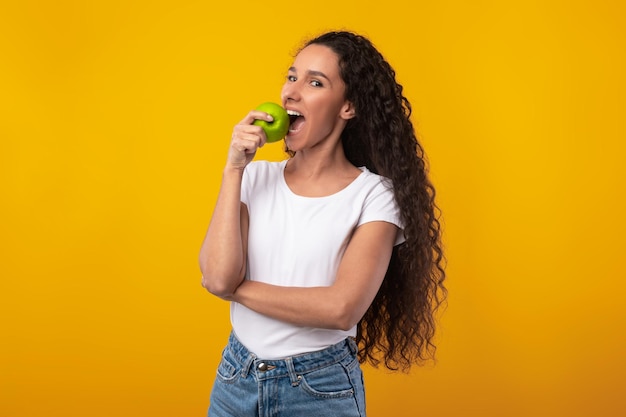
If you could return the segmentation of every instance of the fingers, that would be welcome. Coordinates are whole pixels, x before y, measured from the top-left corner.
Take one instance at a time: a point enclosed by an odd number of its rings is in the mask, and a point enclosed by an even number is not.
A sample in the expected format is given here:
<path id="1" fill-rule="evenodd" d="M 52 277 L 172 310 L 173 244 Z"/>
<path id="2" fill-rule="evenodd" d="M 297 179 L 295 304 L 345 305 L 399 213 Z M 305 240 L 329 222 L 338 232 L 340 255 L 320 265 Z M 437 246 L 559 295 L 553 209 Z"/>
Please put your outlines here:
<path id="1" fill-rule="evenodd" d="M 247 114 L 245 118 L 240 121 L 234 128 L 231 140 L 231 144 L 229 154 L 229 164 L 238 168 L 242 168 L 250 162 L 254 156 L 258 148 L 262 147 L 267 141 L 267 137 L 262 127 L 251 124 L 256 120 L 260 120 L 273 121 L 272 117 L 267 113 L 254 110 Z"/>
<path id="2" fill-rule="evenodd" d="M 273 117 L 267 113 L 262 111 L 255 110 L 251 110 L 246 116 L 246 117 L 239 122 L 239 125 L 248 125 L 252 124 L 255 120 L 264 120 L 269 122 L 273 122 Z"/>
<path id="3" fill-rule="evenodd" d="M 262 147 L 266 142 L 266 138 L 265 133 L 260 126 L 238 124 L 234 127 L 230 145 L 239 148 L 254 151 L 258 148 Z"/>
<path id="4" fill-rule="evenodd" d="M 269 122 L 273 122 L 273 117 L 267 113 L 256 110 L 252 110 L 234 127 L 233 134 L 233 139 L 246 140 L 257 143 L 257 147 L 261 147 L 267 142 L 267 138 L 262 128 L 253 124 L 255 120 L 263 120 Z"/>

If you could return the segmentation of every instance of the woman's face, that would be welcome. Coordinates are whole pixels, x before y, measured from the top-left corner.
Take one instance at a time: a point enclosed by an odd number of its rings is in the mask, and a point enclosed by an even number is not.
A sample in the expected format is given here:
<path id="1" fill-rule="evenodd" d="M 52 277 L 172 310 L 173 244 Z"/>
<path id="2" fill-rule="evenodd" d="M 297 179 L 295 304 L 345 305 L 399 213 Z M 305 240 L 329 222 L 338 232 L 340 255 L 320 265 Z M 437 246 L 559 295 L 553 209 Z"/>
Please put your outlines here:
<path id="1" fill-rule="evenodd" d="M 338 56 L 329 48 L 322 45 L 313 44 L 304 48 L 297 56 L 291 68 L 289 68 L 287 79 L 283 87 L 281 95 L 283 105 L 291 115 L 292 123 L 285 139 L 289 149 L 293 151 L 314 147 L 324 143 L 338 141 L 348 119 L 354 116 L 353 106 L 345 98 L 345 85 L 340 75 Z"/>

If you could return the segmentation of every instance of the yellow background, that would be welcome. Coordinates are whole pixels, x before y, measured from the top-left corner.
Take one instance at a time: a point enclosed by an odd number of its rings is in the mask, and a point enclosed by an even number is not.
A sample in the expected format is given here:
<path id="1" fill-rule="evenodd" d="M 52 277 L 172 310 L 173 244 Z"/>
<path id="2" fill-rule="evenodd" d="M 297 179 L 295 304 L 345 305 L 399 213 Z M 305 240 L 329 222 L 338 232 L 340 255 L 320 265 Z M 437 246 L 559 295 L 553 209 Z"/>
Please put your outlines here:
<path id="1" fill-rule="evenodd" d="M 211 213 L 232 126 L 261 101 L 277 100 L 291 54 L 303 39 L 327 29 L 353 29 L 369 36 L 391 62 L 414 107 L 414 120 L 428 154 L 444 217 L 450 293 L 448 307 L 440 323 L 438 363 L 401 376 L 366 367 L 368 416 L 529 416 L 623 416 L 626 412 L 625 271 L 623 257 L 625 244 L 626 36 L 625 8 L 619 1 L 335 1 L 298 2 L 268 1 L 30 1 L 0 4 L 0 415 L 4 417 L 204 416 L 217 361 L 229 330 L 227 305 L 201 289 L 196 256 Z M 281 145 L 264 147 L 260 157 L 282 159 Z"/>

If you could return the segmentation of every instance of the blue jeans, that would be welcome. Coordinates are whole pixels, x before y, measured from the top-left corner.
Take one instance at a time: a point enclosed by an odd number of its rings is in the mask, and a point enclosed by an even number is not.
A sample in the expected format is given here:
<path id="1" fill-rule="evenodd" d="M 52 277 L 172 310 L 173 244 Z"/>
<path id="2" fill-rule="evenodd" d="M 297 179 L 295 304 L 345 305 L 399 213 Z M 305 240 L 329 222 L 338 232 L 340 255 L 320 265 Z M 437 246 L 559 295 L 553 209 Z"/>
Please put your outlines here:
<path id="1" fill-rule="evenodd" d="M 365 417 L 365 396 L 362 372 L 357 357 L 357 347 L 355 341 L 350 338 L 323 350 L 285 358 L 278 360 L 261 360 L 248 351 L 231 332 L 228 344 L 224 350 L 212 391 L 208 415 L 212 417 L 281 417 L 304 416 L 327 417 Z"/>

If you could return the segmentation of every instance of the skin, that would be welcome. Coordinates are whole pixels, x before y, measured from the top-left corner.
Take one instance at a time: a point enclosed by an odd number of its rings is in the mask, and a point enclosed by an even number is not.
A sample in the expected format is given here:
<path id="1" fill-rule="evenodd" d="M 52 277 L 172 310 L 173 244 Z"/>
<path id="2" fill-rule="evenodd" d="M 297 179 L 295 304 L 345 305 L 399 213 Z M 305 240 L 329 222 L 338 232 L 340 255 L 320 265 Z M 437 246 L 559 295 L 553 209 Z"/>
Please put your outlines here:
<path id="1" fill-rule="evenodd" d="M 199 257 L 203 286 L 211 293 L 226 300 L 238 302 L 257 312 L 279 320 L 302 326 L 348 330 L 357 324 L 373 300 L 384 277 L 390 258 L 397 230 L 395 225 L 384 222 L 370 222 L 358 227 L 351 239 L 341 262 L 334 284 L 328 287 L 282 287 L 244 279 L 246 264 L 248 217 L 247 207 L 240 201 L 241 182 L 245 166 L 253 159 L 257 149 L 267 142 L 262 128 L 251 124 L 256 119 L 271 120 L 271 116 L 259 111 L 251 111 L 234 129 L 216 206 Z M 295 155 L 288 161 L 285 171 L 285 180 L 294 193 L 309 197 L 327 196 L 344 188 L 354 180 L 361 172 L 346 159 L 341 143 L 340 136 L 348 120 L 355 116 L 353 105 L 345 99 L 345 86 L 340 76 L 337 55 L 326 46 L 310 45 L 299 53 L 290 69 L 281 93 L 282 103 L 285 108 L 297 111 L 304 115 L 306 121 L 297 132 L 290 131 L 284 140 Z"/>

